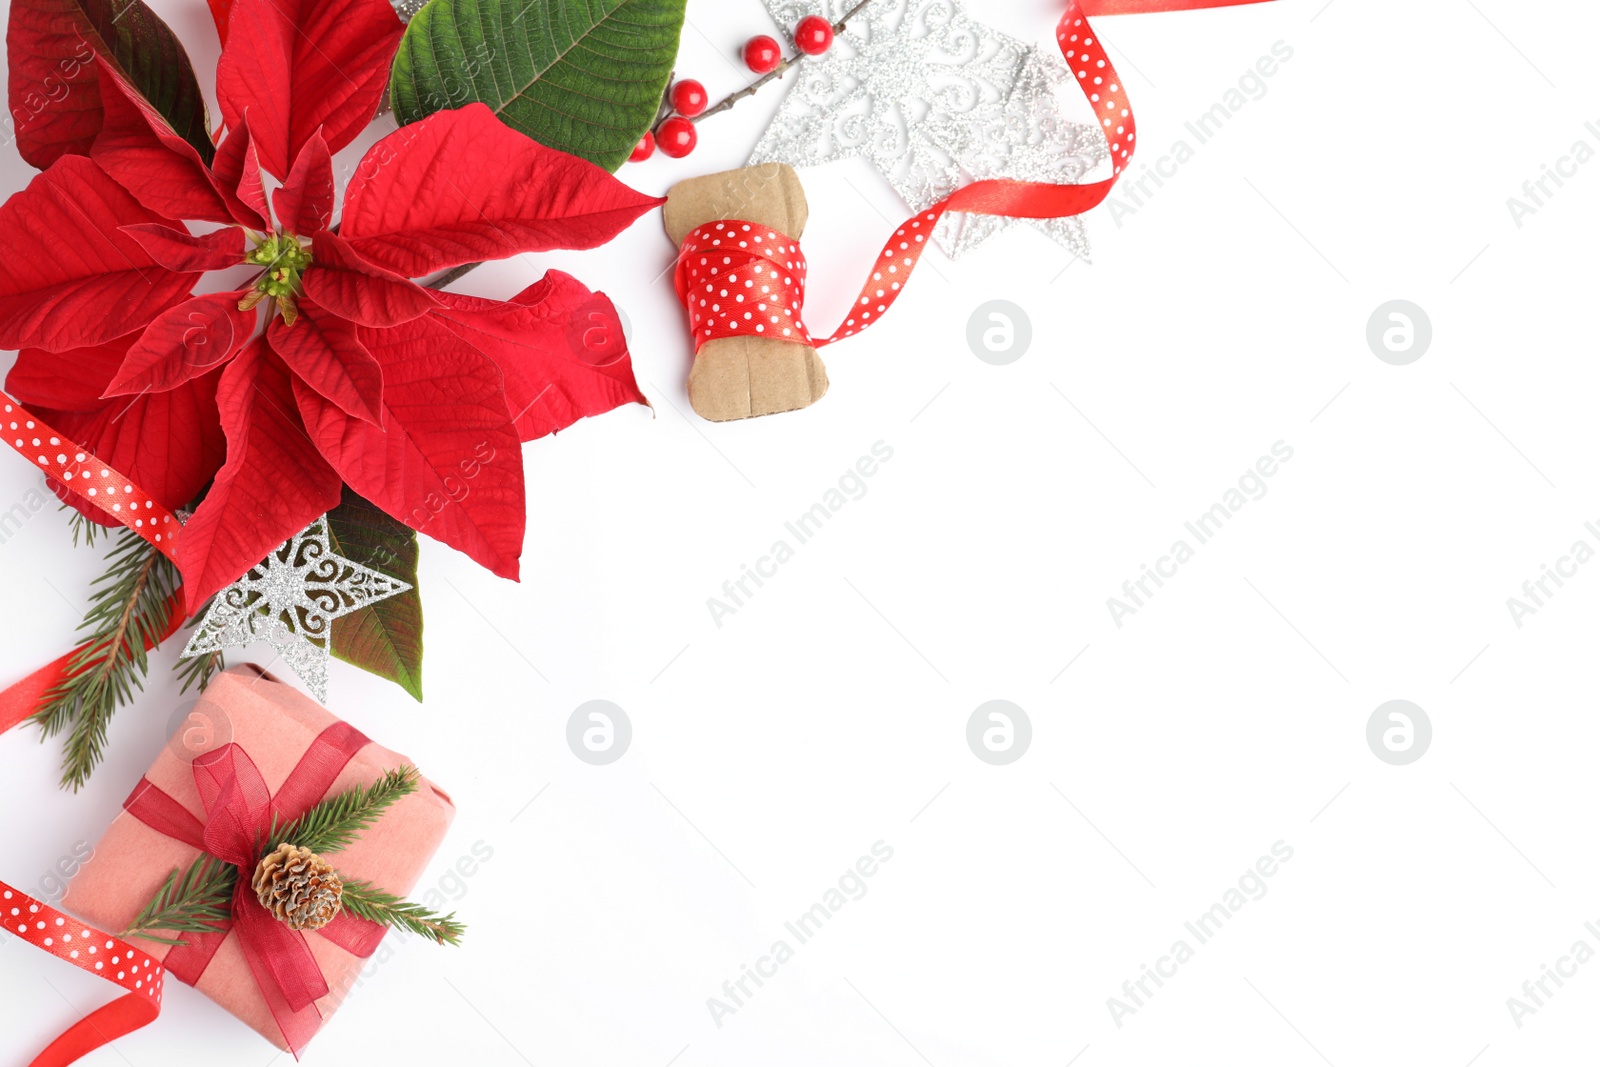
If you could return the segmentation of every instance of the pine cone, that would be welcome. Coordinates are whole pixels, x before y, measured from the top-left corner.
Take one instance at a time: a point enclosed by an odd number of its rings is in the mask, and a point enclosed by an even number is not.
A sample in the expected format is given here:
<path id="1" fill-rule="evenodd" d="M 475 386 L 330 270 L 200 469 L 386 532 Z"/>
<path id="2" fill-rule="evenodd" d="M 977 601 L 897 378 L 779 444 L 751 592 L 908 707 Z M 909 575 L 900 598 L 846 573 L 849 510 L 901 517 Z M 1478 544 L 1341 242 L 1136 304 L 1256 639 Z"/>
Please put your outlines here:
<path id="1" fill-rule="evenodd" d="M 285 843 L 263 857 L 258 864 L 251 883 L 261 905 L 293 930 L 317 930 L 331 922 L 341 910 L 343 884 L 334 868 L 321 857 L 307 849 Z"/>

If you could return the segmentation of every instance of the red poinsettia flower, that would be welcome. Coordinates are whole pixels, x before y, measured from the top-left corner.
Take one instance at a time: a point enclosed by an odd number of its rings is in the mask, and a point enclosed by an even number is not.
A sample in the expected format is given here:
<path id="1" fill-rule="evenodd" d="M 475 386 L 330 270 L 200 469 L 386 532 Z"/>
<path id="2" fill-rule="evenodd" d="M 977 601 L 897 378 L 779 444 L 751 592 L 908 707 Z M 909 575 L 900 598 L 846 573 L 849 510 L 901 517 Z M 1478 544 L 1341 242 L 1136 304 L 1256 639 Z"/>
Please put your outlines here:
<path id="1" fill-rule="evenodd" d="M 191 610 L 339 501 L 343 483 L 419 531 L 458 548 L 500 575 L 516 577 L 526 518 L 520 444 L 641 396 L 610 303 L 557 271 L 506 303 L 426 289 L 414 280 L 454 266 L 533 251 L 601 245 L 660 201 L 631 190 L 600 168 L 510 131 L 482 104 L 436 114 L 379 140 L 355 169 L 336 224 L 333 156 L 372 120 L 402 27 L 386 0 L 235 0 L 227 16 L 216 90 L 228 131 L 210 164 L 109 64 L 97 59 L 103 124 L 87 156 L 65 154 L 0 209 L 0 346 L 21 350 L 7 386 L 23 401 L 48 411 L 53 422 L 176 510 L 206 490 L 178 545 Z M 203 274 L 228 271 L 223 287 L 193 295 Z M 88 517 L 110 524 L 111 517 L 79 502 Z"/>

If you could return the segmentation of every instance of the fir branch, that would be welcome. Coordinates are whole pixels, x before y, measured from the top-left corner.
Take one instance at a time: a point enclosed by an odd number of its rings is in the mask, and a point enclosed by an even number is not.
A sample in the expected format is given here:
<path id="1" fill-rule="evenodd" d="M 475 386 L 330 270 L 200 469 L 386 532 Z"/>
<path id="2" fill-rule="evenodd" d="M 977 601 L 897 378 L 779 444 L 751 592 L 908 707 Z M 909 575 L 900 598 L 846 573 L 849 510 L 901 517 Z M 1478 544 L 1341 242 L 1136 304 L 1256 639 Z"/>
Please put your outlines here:
<path id="1" fill-rule="evenodd" d="M 180 658 L 173 664 L 173 669 L 181 683 L 180 693 L 187 693 L 191 687 L 197 687 L 201 692 L 208 686 L 214 675 L 227 668 L 221 650 L 190 658 Z"/>
<path id="2" fill-rule="evenodd" d="M 207 854 L 201 854 L 185 872 L 174 869 L 152 899 L 121 935 L 124 939 L 134 937 L 168 945 L 183 945 L 184 940 L 154 935 L 151 931 L 160 930 L 181 933 L 212 933 L 230 918 L 230 901 L 237 875 L 236 867 Z"/>
<path id="3" fill-rule="evenodd" d="M 148 670 L 147 647 L 156 645 L 168 629 L 173 608 L 169 600 L 181 581 L 173 563 L 131 530 L 119 530 L 106 557 L 108 570 L 94 583 L 90 606 L 79 629 L 90 632 L 74 653 L 62 680 L 49 692 L 33 718 L 48 738 L 69 729 L 61 783 L 75 791 L 84 785 L 104 754 L 108 723 L 117 708 L 131 702 L 135 689 L 141 689 Z"/>
<path id="4" fill-rule="evenodd" d="M 454 913 L 441 917 L 420 905 L 403 899 L 364 882 L 344 882 L 341 899 L 344 910 L 357 918 L 420 935 L 441 944 L 459 945 L 466 930 L 465 924 L 456 921 Z"/>
<path id="5" fill-rule="evenodd" d="M 231 916 L 230 902 L 238 875 L 237 867 L 202 853 L 186 871 L 173 870 L 152 899 L 121 935 L 175 946 L 186 942 L 153 932 L 204 933 L 220 928 Z M 263 855 L 289 840 L 314 852 L 333 851 L 348 845 L 392 803 L 416 790 L 420 780 L 415 767 L 392 770 L 370 787 L 352 789 L 311 809 L 306 815 L 281 829 L 274 825 Z M 422 936 L 441 944 L 458 945 L 466 931 L 453 913 L 444 916 L 365 882 L 345 881 L 341 893 L 342 908 L 357 918 Z"/>
<path id="6" fill-rule="evenodd" d="M 173 664 L 173 669 L 181 683 L 180 693 L 187 693 L 192 686 L 202 691 L 209 685 L 213 676 L 226 668 L 223 651 L 219 650 L 194 657 L 181 657 Z M 217 597 L 213 596 L 194 613 L 187 626 L 191 629 L 205 617 Z"/>
<path id="7" fill-rule="evenodd" d="M 87 547 L 94 547 L 98 536 L 109 532 L 106 528 L 88 519 L 80 512 L 62 503 L 61 510 L 68 512 L 69 526 L 71 527 L 74 547 L 78 546 L 81 538 L 83 544 Z"/>
<path id="8" fill-rule="evenodd" d="M 354 843 L 363 831 L 372 825 L 391 804 L 416 791 L 421 780 L 416 767 L 408 766 L 390 771 L 370 786 L 353 788 L 318 804 L 297 819 L 281 828 L 274 823 L 263 852 L 270 852 L 285 842 L 320 854 L 340 851 Z"/>

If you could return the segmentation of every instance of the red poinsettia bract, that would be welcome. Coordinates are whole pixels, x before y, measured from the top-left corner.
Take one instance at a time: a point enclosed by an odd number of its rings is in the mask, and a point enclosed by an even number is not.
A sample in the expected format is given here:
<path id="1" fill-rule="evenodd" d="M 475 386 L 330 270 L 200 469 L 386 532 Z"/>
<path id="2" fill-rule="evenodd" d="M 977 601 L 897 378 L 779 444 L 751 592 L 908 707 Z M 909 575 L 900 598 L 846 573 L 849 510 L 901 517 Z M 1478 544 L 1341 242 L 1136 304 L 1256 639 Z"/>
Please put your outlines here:
<path id="1" fill-rule="evenodd" d="M 610 302 L 558 271 L 504 303 L 426 289 L 413 280 L 461 264 L 544 250 L 598 247 L 657 204 L 595 166 L 510 131 L 483 105 L 442 112 L 388 135 L 367 152 L 348 184 L 337 225 L 332 154 L 358 136 L 375 112 L 401 26 L 385 0 L 234 0 L 216 82 L 227 131 L 210 166 L 109 64 L 98 64 L 104 122 L 87 156 L 64 155 L 0 208 L 0 347 L 20 349 L 9 389 L 174 510 L 206 491 L 178 546 L 191 611 L 337 502 L 344 483 L 391 514 L 507 577 L 516 577 L 526 519 L 520 443 L 628 402 L 642 402 Z M 203 274 L 229 270 L 233 283 L 192 296 Z M 115 518 L 79 501 L 80 511 L 106 524 Z M 191 230 L 184 221 L 221 227 Z"/>

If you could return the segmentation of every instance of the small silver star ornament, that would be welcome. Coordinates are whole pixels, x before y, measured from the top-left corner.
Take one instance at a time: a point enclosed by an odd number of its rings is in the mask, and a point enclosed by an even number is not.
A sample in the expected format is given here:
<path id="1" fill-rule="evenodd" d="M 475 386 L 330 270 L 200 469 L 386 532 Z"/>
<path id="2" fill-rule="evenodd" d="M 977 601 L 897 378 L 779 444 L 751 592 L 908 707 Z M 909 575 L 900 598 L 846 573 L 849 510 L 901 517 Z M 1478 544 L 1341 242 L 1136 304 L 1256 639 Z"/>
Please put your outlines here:
<path id="1" fill-rule="evenodd" d="M 412 589 L 411 585 L 338 555 L 333 551 L 325 515 L 277 548 L 236 582 L 217 594 L 181 655 L 188 659 L 267 639 L 321 703 L 326 703 L 333 620 Z"/>

